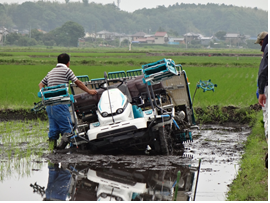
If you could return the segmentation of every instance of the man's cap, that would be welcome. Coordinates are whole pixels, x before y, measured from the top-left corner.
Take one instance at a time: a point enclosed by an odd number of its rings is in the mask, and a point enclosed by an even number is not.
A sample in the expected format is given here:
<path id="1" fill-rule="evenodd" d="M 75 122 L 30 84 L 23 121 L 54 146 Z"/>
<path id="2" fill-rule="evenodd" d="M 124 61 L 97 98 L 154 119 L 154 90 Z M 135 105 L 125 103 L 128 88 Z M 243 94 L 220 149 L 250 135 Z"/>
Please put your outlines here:
<path id="1" fill-rule="evenodd" d="M 258 33 L 257 39 L 254 44 L 259 44 L 261 40 L 263 40 L 268 33 L 269 32 L 264 32 L 266 31 L 262 32 L 259 34 Z"/>

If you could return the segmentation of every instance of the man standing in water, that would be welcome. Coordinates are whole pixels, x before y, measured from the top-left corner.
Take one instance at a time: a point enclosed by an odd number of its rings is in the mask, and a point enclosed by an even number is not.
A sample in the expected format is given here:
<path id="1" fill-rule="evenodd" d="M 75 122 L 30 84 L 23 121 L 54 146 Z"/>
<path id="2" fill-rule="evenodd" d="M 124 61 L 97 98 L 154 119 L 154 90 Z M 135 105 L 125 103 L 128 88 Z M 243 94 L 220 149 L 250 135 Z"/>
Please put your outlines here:
<path id="1" fill-rule="evenodd" d="M 49 120 L 49 133 L 48 135 L 49 139 L 49 143 L 54 145 L 54 149 L 59 138 L 59 132 L 62 136 L 60 144 L 56 147 L 59 149 L 64 149 L 69 142 L 69 138 L 71 137 L 72 130 L 71 121 L 71 117 L 68 105 L 59 104 L 61 105 L 47 106 L 46 109 Z M 52 69 L 42 80 L 39 84 L 39 88 L 41 89 L 46 86 L 51 87 L 49 86 L 54 86 L 62 84 L 69 84 L 69 79 L 74 83 L 80 88 L 89 94 L 93 95 L 97 94 L 96 90 L 91 90 L 86 87 L 83 82 L 82 82 L 74 75 L 73 71 L 69 68 L 70 64 L 70 56 L 65 53 L 58 55 L 58 63 L 55 68 Z"/>

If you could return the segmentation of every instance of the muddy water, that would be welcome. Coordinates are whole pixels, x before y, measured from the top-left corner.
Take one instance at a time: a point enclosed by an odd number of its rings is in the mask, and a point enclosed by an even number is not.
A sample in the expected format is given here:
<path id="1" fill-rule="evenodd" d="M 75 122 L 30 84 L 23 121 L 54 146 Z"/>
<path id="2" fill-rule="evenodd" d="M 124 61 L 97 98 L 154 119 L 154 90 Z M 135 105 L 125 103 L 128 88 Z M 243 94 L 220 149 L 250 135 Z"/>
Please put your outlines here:
<path id="1" fill-rule="evenodd" d="M 33 200 L 40 201 L 45 199 L 72 200 L 139 200 L 149 201 L 172 200 L 176 199 L 178 200 L 215 201 L 222 201 L 226 200 L 226 194 L 228 190 L 228 185 L 231 184 L 239 169 L 238 163 L 243 153 L 243 144 L 250 132 L 249 128 L 242 126 L 227 127 L 221 126 L 212 126 L 202 125 L 199 130 L 194 130 L 193 135 L 194 141 L 190 143 L 185 143 L 185 151 L 183 156 L 178 155 L 164 156 L 134 156 L 120 155 L 116 156 L 72 154 L 46 154 L 42 160 L 37 162 L 33 159 L 29 165 L 19 169 L 11 164 L 8 169 L 10 175 L 1 174 L 2 178 L 0 185 L 1 195 L 0 200 L 26 201 Z M 199 160 L 201 160 L 200 170 L 199 168 Z M 179 181 L 176 180 L 178 175 L 180 176 Z M 22 171 L 29 171 L 27 172 L 22 175 Z"/>

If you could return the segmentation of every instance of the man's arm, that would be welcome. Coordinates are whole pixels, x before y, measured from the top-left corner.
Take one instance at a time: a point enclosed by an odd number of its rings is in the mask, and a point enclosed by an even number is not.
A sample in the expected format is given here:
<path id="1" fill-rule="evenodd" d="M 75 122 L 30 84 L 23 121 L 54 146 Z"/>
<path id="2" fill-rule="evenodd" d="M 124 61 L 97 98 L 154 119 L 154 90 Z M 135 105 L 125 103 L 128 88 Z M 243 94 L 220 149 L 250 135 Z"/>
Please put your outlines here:
<path id="1" fill-rule="evenodd" d="M 89 94 L 94 95 L 98 94 L 97 93 L 97 91 L 95 90 L 91 90 L 87 88 L 84 84 L 84 83 L 79 80 L 76 80 L 75 83 L 78 87 Z"/>
<path id="2" fill-rule="evenodd" d="M 261 65 L 258 76 L 258 80 L 259 94 L 263 94 L 264 93 L 264 89 L 268 81 L 267 82 L 268 78 L 268 49 L 267 52 L 264 53 L 264 58 L 262 60 Z M 267 47 L 266 48 L 267 50 Z"/>
<path id="3" fill-rule="evenodd" d="M 260 68 L 258 76 L 258 80 L 259 96 L 258 101 L 261 106 L 264 107 L 264 105 L 266 102 L 266 97 L 264 93 L 264 89 L 266 85 L 268 82 L 268 45 L 266 45 L 263 58 L 261 64 L 260 63 Z"/>
<path id="4" fill-rule="evenodd" d="M 41 82 L 39 84 L 39 88 L 41 89 L 46 86 Z"/>

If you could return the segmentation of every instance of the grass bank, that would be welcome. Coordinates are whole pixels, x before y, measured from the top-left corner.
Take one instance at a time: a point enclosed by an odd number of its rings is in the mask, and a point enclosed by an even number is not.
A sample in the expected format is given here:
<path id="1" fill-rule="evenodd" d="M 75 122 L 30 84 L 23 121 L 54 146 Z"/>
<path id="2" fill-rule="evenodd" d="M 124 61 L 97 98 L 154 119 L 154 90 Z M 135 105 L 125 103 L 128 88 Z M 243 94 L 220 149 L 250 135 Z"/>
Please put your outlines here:
<path id="1" fill-rule="evenodd" d="M 227 195 L 227 200 L 232 201 L 268 201 L 268 170 L 265 166 L 265 155 L 268 151 L 268 145 L 266 142 L 264 134 L 264 130 L 262 122 L 262 112 L 258 112 L 256 116 L 256 121 L 252 129 L 252 132 L 245 144 L 245 152 L 241 160 L 240 165 L 240 169 L 238 174 L 236 178 L 230 186 L 230 189 Z"/>

